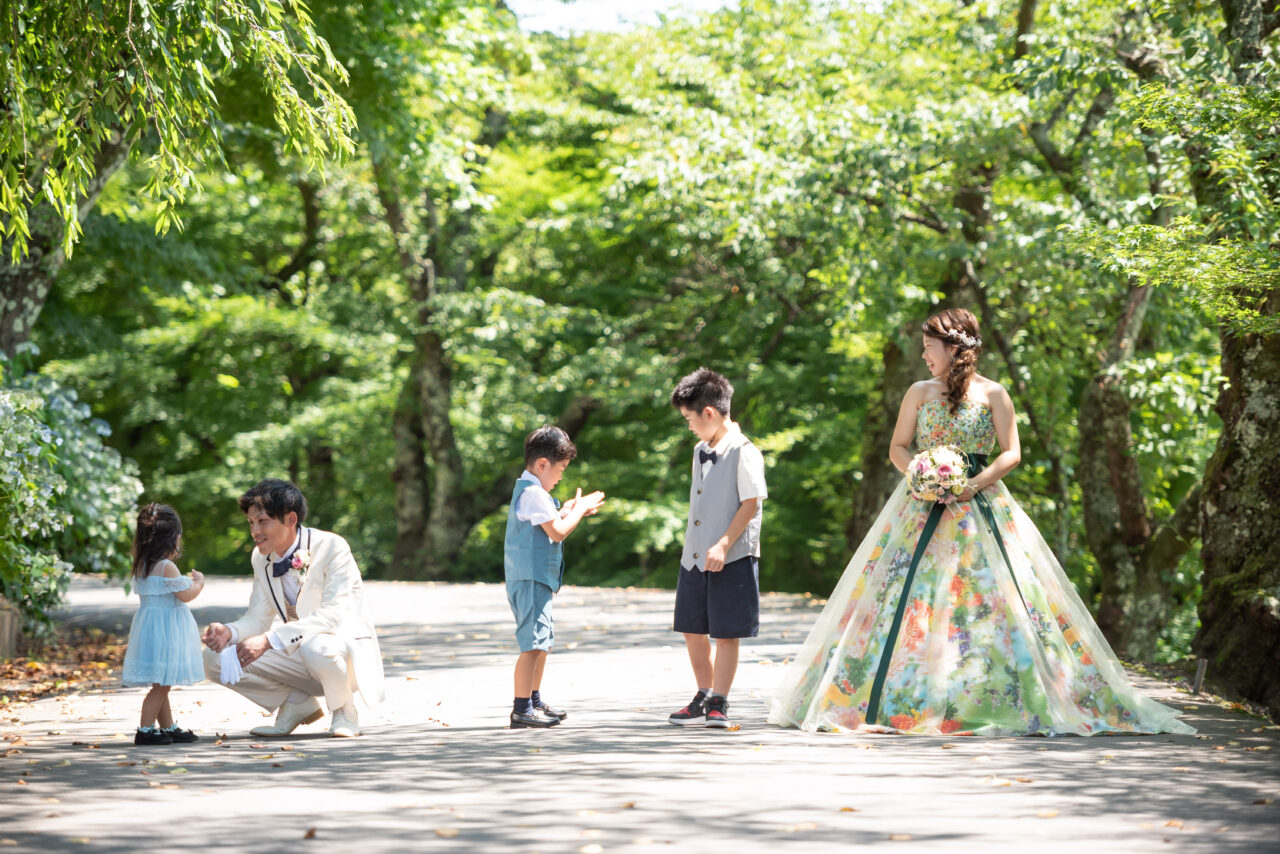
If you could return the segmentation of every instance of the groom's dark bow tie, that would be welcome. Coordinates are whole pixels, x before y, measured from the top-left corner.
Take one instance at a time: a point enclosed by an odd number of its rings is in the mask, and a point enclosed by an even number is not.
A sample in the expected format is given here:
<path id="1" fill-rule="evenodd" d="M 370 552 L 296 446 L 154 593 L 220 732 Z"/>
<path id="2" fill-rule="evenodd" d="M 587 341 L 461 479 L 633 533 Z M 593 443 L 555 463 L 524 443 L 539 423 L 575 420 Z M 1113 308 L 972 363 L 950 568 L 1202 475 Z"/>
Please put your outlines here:
<path id="1" fill-rule="evenodd" d="M 704 449 L 699 449 L 699 460 L 702 465 L 709 461 L 714 464 L 718 458 L 717 452 Z"/>
<path id="2" fill-rule="evenodd" d="M 279 577 L 287 574 L 292 564 L 292 554 L 273 563 L 273 577 Z"/>

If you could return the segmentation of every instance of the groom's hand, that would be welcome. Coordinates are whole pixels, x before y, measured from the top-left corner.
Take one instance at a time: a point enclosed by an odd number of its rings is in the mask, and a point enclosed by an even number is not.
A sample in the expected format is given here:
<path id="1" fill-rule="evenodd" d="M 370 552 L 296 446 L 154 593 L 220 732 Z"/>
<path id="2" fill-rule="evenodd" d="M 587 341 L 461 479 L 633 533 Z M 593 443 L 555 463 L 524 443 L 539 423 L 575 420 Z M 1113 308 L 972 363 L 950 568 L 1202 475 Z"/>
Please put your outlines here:
<path id="1" fill-rule="evenodd" d="M 223 624 L 214 622 L 210 624 L 203 633 L 202 638 L 202 642 L 214 652 L 221 652 L 224 647 L 230 642 L 232 636 L 231 631 L 228 627 Z"/>
<path id="2" fill-rule="evenodd" d="M 270 642 L 264 633 L 241 641 L 238 645 L 238 657 L 242 668 L 248 667 L 271 648 Z"/>

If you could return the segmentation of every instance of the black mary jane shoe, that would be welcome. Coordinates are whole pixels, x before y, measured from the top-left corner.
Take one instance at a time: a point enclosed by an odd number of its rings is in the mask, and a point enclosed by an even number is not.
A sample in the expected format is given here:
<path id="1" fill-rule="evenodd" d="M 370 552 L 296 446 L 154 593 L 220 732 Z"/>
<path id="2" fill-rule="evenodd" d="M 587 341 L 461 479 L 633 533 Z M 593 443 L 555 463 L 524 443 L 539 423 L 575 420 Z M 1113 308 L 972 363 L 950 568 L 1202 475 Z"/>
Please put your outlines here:
<path id="1" fill-rule="evenodd" d="M 510 714 L 510 729 L 527 728 L 549 728 L 559 725 L 560 719 L 548 716 L 535 708 L 531 713 L 518 713 L 514 711 Z"/>
<path id="2" fill-rule="evenodd" d="M 199 736 L 190 730 L 175 729 L 169 730 L 163 730 L 163 732 L 172 738 L 173 743 L 193 743 L 199 740 Z"/>
<path id="3" fill-rule="evenodd" d="M 171 735 L 161 730 L 144 731 L 140 729 L 136 731 L 134 745 L 165 745 L 172 744 L 174 740 Z"/>
<path id="4" fill-rule="evenodd" d="M 567 716 L 567 712 L 544 704 L 535 707 L 536 710 L 548 717 L 563 721 Z"/>

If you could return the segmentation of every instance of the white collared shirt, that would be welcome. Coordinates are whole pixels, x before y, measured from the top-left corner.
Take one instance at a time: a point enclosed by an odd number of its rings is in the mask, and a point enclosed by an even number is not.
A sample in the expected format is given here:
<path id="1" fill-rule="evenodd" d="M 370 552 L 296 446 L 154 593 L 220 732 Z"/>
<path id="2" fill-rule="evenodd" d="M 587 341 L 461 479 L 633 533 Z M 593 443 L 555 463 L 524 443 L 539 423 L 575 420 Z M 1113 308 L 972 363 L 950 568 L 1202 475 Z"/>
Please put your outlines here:
<path id="1" fill-rule="evenodd" d="M 760 451 L 747 440 L 736 422 L 726 421 L 727 430 L 713 449 L 704 441 L 700 441 L 695 448 L 695 466 L 703 450 L 713 451 L 721 458 L 725 452 L 734 447 L 743 446 L 739 456 L 737 476 L 739 499 L 744 501 L 751 498 L 766 499 L 767 495 L 763 457 Z M 708 460 L 701 463 L 701 475 L 705 478 L 713 466 L 720 463 Z"/>
<path id="2" fill-rule="evenodd" d="M 538 526 L 558 518 L 560 514 L 551 495 L 543 488 L 537 476 L 525 469 L 518 481 L 531 482 L 531 486 L 525 488 L 517 500 L 515 508 L 516 519 Z"/>
<path id="3" fill-rule="evenodd" d="M 288 604 L 295 606 L 301 585 L 301 579 L 296 569 L 290 568 L 286 574 L 280 577 L 283 594 Z M 268 584 L 272 581 L 274 563 L 283 558 L 291 555 L 300 547 L 303 529 L 299 526 L 297 535 L 293 544 L 281 558 L 273 558 L 274 552 L 268 555 L 266 568 Z M 267 631 L 266 636 L 273 649 L 283 649 L 284 645 L 274 631 Z M 240 641 L 238 627 L 230 625 L 231 637 L 230 644 L 236 644 Z"/>

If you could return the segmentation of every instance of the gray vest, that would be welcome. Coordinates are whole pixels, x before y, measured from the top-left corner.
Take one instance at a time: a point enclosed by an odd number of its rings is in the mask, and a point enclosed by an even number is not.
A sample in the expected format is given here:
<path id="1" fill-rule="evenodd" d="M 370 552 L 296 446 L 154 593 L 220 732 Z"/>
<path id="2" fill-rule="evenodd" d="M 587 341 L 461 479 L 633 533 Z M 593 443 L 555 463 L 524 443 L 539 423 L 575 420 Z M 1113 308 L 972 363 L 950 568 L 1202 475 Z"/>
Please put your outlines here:
<path id="1" fill-rule="evenodd" d="M 722 453 L 704 478 L 695 452 L 690 498 L 690 509 L 681 562 L 682 569 L 699 569 L 703 567 L 706 553 L 726 532 L 742 501 L 738 492 L 737 474 L 741 449 L 748 443 L 744 442 Z M 749 556 L 759 557 L 763 501 L 758 501 L 754 516 L 741 536 L 731 544 L 725 557 L 726 563 Z"/>

